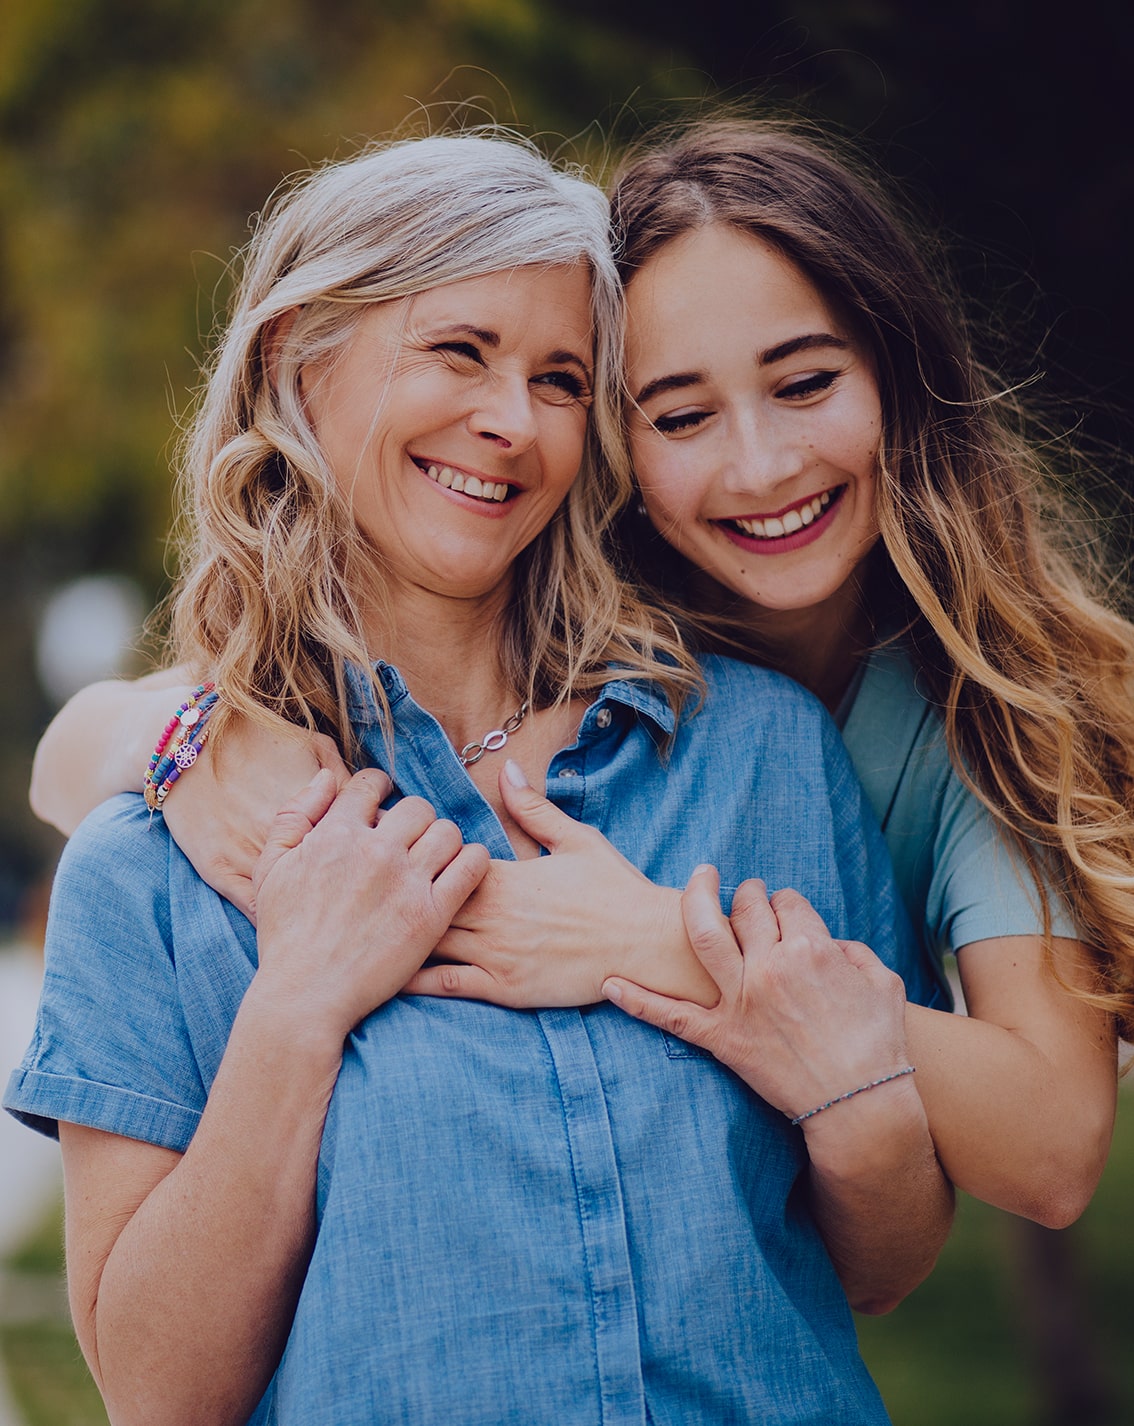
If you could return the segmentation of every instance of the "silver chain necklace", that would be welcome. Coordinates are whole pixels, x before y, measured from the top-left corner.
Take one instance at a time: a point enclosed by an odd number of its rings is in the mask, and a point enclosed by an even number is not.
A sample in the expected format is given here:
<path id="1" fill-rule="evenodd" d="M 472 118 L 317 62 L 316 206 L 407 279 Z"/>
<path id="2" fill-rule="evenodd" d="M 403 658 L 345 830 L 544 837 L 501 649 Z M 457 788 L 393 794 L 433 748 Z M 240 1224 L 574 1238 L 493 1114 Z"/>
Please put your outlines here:
<path id="1" fill-rule="evenodd" d="M 502 727 L 485 733 L 480 740 L 471 742 L 463 746 L 457 754 L 462 767 L 467 767 L 475 763 L 487 752 L 493 752 L 503 748 L 511 735 L 517 731 L 523 722 L 529 708 L 529 703 L 526 699 L 517 711 L 506 721 Z"/>

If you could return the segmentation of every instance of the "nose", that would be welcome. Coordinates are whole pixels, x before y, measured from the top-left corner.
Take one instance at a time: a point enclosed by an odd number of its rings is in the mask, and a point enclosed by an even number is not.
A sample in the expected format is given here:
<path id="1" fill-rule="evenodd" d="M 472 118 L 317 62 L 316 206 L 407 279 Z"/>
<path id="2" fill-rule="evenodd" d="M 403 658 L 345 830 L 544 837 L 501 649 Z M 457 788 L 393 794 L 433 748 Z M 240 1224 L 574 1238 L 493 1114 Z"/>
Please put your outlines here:
<path id="1" fill-rule="evenodd" d="M 538 430 L 533 400 L 526 376 L 496 375 L 483 387 L 477 404 L 470 416 L 469 425 L 475 434 L 515 453 L 520 453 L 530 448 L 536 441 Z"/>
<path id="2" fill-rule="evenodd" d="M 762 496 L 801 473 L 806 466 L 806 448 L 798 433 L 776 418 L 776 414 L 761 410 L 745 410 L 737 414 L 728 439 L 728 453 L 722 472 L 722 483 L 729 494 Z"/>

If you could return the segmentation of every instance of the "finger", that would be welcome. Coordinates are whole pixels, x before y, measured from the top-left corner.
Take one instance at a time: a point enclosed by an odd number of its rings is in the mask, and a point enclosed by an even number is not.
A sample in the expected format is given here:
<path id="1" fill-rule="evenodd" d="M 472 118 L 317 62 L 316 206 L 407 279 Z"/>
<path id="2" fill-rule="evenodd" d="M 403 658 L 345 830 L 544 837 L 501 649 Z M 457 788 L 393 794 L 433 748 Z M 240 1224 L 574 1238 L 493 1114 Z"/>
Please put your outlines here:
<path id="1" fill-rule="evenodd" d="M 412 866 L 433 878 L 456 857 L 464 841 L 459 828 L 450 820 L 437 818 L 430 823 L 409 849 L 409 859 Z"/>
<path id="2" fill-rule="evenodd" d="M 698 959 L 724 994 L 734 987 L 742 972 L 743 957 L 729 921 L 721 911 L 719 899 L 719 874 L 715 868 L 707 865 L 695 869 L 682 895 L 681 906 L 686 933 Z"/>
<path id="3" fill-rule="evenodd" d="M 280 808 L 273 819 L 263 848 L 253 873 L 253 889 L 256 893 L 282 855 L 298 846 L 311 830 L 326 814 L 334 802 L 336 794 L 334 778 L 328 771 L 320 769 L 304 788 Z"/>
<path id="4" fill-rule="evenodd" d="M 400 843 L 408 849 L 414 845 L 437 819 L 435 809 L 425 799 L 415 796 L 403 798 L 377 820 L 378 802 L 374 803 L 371 825 L 375 827 L 378 835 Z"/>
<path id="5" fill-rule="evenodd" d="M 475 961 L 481 958 L 484 947 L 482 938 L 474 932 L 461 928 L 457 923 L 469 902 L 475 902 L 477 892 L 475 888 L 450 926 L 438 940 L 434 953 L 447 961 L 465 963 Z"/>
<path id="6" fill-rule="evenodd" d="M 601 989 L 604 997 L 633 1017 L 689 1042 L 708 1049 L 715 1023 L 713 1013 L 694 1003 L 664 996 L 619 977 L 609 977 L 603 983 Z"/>
<path id="7" fill-rule="evenodd" d="M 337 743 L 327 734 L 315 734 L 311 741 L 311 747 L 320 767 L 329 770 L 334 777 L 338 790 L 343 790 L 349 781 L 351 774 L 341 755 Z M 387 788 L 382 800 L 392 791 L 392 784 L 384 772 Z"/>
<path id="8" fill-rule="evenodd" d="M 824 921 L 805 898 L 793 889 L 781 889 L 772 895 L 770 904 L 779 924 L 781 937 L 784 941 L 791 935 L 831 941 L 830 933 Z"/>
<path id="9" fill-rule="evenodd" d="M 835 941 L 850 963 L 863 972 L 873 972 L 880 969 L 889 973 L 888 969 L 872 950 L 864 944 L 856 941 Z"/>
<path id="10" fill-rule="evenodd" d="M 458 853 L 433 880 L 434 902 L 448 923 L 466 899 L 471 895 L 488 870 L 490 859 L 487 848 L 480 844 L 472 843 L 461 847 Z"/>
<path id="11" fill-rule="evenodd" d="M 729 919 L 736 939 L 743 954 L 755 954 L 770 947 L 779 941 L 781 933 L 779 921 L 768 897 L 765 883 L 758 879 L 749 879 L 739 886 L 734 897 Z"/>
<path id="12" fill-rule="evenodd" d="M 459 910 L 452 923 L 452 927 L 473 931 L 479 931 L 505 908 L 513 904 L 509 890 L 513 873 L 521 864 L 515 861 L 507 861 L 493 858 L 490 863 L 488 871 L 474 893 Z"/>
<path id="13" fill-rule="evenodd" d="M 580 841 L 586 837 L 588 829 L 559 809 L 529 784 L 520 767 L 513 759 L 507 759 L 500 773 L 498 783 L 505 808 L 521 829 L 550 852 L 562 850 L 573 841 Z"/>
<path id="14" fill-rule="evenodd" d="M 472 965 L 448 964 L 427 966 L 418 970 L 405 985 L 404 994 L 487 1001 L 502 1005 L 508 1005 L 506 988 L 485 970 Z"/>
<path id="15" fill-rule="evenodd" d="M 335 800 L 334 813 L 335 817 L 363 823 L 367 826 L 374 827 L 380 805 L 389 792 L 389 780 L 386 774 L 378 768 L 365 768 L 355 773 L 348 781 Z M 332 775 L 328 770 L 323 775 L 334 780 Z"/>

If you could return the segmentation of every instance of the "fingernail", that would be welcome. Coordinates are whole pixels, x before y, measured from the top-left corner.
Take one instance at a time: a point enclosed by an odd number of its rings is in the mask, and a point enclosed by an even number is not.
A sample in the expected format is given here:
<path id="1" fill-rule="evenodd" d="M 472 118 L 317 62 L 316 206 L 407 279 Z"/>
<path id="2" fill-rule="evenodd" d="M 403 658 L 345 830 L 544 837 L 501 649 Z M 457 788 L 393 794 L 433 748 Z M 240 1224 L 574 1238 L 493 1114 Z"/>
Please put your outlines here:
<path id="1" fill-rule="evenodd" d="M 605 981 L 601 987 L 604 997 L 617 1004 L 621 1004 L 623 997 L 622 988 L 613 981 Z"/>
<path id="2" fill-rule="evenodd" d="M 529 788 L 530 785 L 518 763 L 510 758 L 505 761 L 503 769 L 505 776 L 510 784 L 519 789 Z"/>
<path id="3" fill-rule="evenodd" d="M 696 876 L 703 873 L 712 871 L 714 868 L 709 864 L 699 864 L 694 869 L 692 875 Z"/>

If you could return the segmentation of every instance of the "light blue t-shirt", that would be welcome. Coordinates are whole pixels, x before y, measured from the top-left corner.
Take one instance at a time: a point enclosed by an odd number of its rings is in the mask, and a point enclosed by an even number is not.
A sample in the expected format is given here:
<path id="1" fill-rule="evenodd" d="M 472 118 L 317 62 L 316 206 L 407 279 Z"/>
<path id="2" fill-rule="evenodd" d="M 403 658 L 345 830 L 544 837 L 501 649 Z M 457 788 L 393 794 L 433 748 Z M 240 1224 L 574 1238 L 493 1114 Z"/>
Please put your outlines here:
<path id="1" fill-rule="evenodd" d="M 1019 854 L 1006 841 L 990 813 L 961 779 L 950 760 L 941 714 L 918 691 L 916 670 L 906 650 L 891 644 L 871 653 L 836 718 L 857 772 L 881 826 L 905 903 L 914 926 L 923 928 L 928 947 L 939 957 L 976 941 L 1005 935 L 1042 935 L 1043 921 L 1034 883 Z M 1058 896 L 1050 895 L 1053 935 L 1076 937 L 1075 927 Z"/>
<path id="2" fill-rule="evenodd" d="M 457 1426 L 805 1426 L 883 1426 L 887 1415 L 859 1356 L 850 1310 L 807 1206 L 803 1135 L 710 1056 L 607 1005 L 522 1013 L 469 1001 L 398 996 L 368 1017 L 350 1037 L 324 1130 L 317 1182 L 318 1238 L 281 1366 L 254 1421 L 286 1426 L 453 1422 Z M 709 658 L 705 708 L 677 724 L 653 688 L 612 681 L 585 713 L 576 744 L 553 757 L 546 782 L 553 802 L 601 831 L 656 883 L 682 885 L 698 862 L 715 862 L 728 889 L 752 874 L 806 894 L 836 936 L 863 940 L 904 976 L 911 999 L 935 1000 L 934 973 L 915 948 L 881 841 L 835 727 L 814 699 L 775 673 Z M 48 932 L 45 990 L 33 1043 L 7 1088 L 6 1107 L 42 1129 L 61 1118 L 183 1151 L 193 1135 L 257 957 L 252 926 L 203 883 L 138 796 L 124 795 L 96 810 L 67 845 L 56 880 Z M 497 857 L 513 856 L 505 834 L 434 719 L 412 701 L 396 671 L 380 671 L 392 708 L 396 779 L 401 793 L 421 795 Z M 351 714 L 368 755 L 381 766 L 386 754 L 371 698 L 360 690 Z"/>

